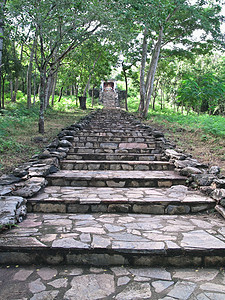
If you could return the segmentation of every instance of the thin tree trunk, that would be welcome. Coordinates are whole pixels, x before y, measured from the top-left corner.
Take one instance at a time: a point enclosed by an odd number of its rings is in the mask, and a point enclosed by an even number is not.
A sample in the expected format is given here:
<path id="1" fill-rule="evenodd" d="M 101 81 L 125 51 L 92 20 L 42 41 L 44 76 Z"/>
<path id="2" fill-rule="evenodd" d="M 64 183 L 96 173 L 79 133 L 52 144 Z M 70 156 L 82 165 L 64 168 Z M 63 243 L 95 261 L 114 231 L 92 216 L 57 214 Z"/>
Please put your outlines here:
<path id="1" fill-rule="evenodd" d="M 153 53 L 151 65 L 150 80 L 148 87 L 147 97 L 145 101 L 145 107 L 143 112 L 143 116 L 146 117 L 148 113 L 149 106 L 152 93 L 153 92 L 154 82 L 155 75 L 158 63 L 162 40 L 163 34 L 163 27 L 161 27 L 159 34 L 158 40 L 157 42 Z"/>
<path id="2" fill-rule="evenodd" d="M 126 69 L 123 62 L 122 63 L 122 67 L 125 80 L 126 91 L 125 98 L 125 108 L 127 112 L 128 110 L 127 96 L 128 94 L 128 81 L 126 71 Z"/>
<path id="3" fill-rule="evenodd" d="M 5 80 L 3 77 L 2 82 L 2 103 L 1 108 L 4 109 L 5 108 L 4 105 L 4 99 L 5 85 Z"/>
<path id="4" fill-rule="evenodd" d="M 59 97 L 58 102 L 60 102 L 62 97 L 63 87 L 61 87 L 60 93 Z"/>
<path id="5" fill-rule="evenodd" d="M 88 81 L 86 85 L 83 93 L 83 97 L 85 97 L 90 84 L 91 78 L 94 71 L 96 65 L 101 55 L 101 53 L 100 53 L 97 58 L 94 62 L 92 69 L 90 72 Z"/>
<path id="6" fill-rule="evenodd" d="M 158 78 L 154 89 L 154 93 L 153 97 L 152 106 L 153 110 L 155 110 L 155 105 L 157 94 L 158 85 L 159 81 L 159 78 Z"/>
<path id="7" fill-rule="evenodd" d="M 2 107 L 2 97 L 1 99 L 2 93 L 2 80 L 1 67 L 0 68 L 0 110 Z"/>
<path id="8" fill-rule="evenodd" d="M 19 80 L 20 79 L 16 78 L 15 83 L 15 85 L 13 93 L 13 102 L 16 102 L 17 93 L 18 91 Z"/>
<path id="9" fill-rule="evenodd" d="M 46 82 L 45 97 L 44 107 L 45 111 L 46 109 L 49 105 L 49 100 L 50 96 L 51 88 L 52 75 L 49 75 Z"/>
<path id="10" fill-rule="evenodd" d="M 147 56 L 147 46 L 148 48 L 147 39 L 148 30 L 145 26 L 143 42 L 142 47 L 142 56 L 141 61 L 140 78 L 140 100 L 139 109 L 138 107 L 139 112 L 143 111 L 144 107 L 145 95 L 146 91 L 145 86 L 145 71 Z"/>
<path id="11" fill-rule="evenodd" d="M 11 78 L 10 83 L 10 92 L 11 102 L 13 102 L 13 81 Z"/>
<path id="12" fill-rule="evenodd" d="M 4 29 L 4 22 L 2 18 L 0 18 L 0 108 L 4 108 L 4 101 L 2 104 L 1 98 L 2 100 L 1 96 L 3 96 L 2 93 L 2 89 L 3 89 L 2 85 L 4 80 L 2 80 L 2 59 L 3 45 Z M 0 4 L 0 9 L 3 13 L 3 9 L 5 2 L 5 1 L 1 1 Z"/>
<path id="13" fill-rule="evenodd" d="M 52 95 L 51 104 L 53 108 L 54 105 L 55 91 L 56 90 L 57 78 L 57 71 L 55 75 L 54 73 L 54 81 L 52 91 Z"/>
<path id="14" fill-rule="evenodd" d="M 33 100 L 33 105 L 35 105 L 36 99 L 36 67 L 35 69 L 34 81 L 34 85 L 33 89 L 34 87 Z"/>
<path id="15" fill-rule="evenodd" d="M 161 87 L 161 111 L 164 107 L 164 87 L 162 82 Z"/>
<path id="16" fill-rule="evenodd" d="M 44 118 L 45 98 L 46 80 L 46 70 L 45 68 L 41 68 L 40 73 L 40 93 L 39 95 L 40 99 L 40 103 L 39 120 L 39 124 L 38 122 L 39 128 L 39 133 L 44 134 Z"/>
<path id="17" fill-rule="evenodd" d="M 31 101 L 32 85 L 32 72 L 33 66 L 34 52 L 36 45 L 36 34 L 35 37 L 30 54 L 29 65 L 28 64 L 27 77 L 27 108 L 30 109 L 31 107 Z"/>
<path id="18" fill-rule="evenodd" d="M 77 82 L 75 85 L 75 96 L 76 106 L 78 106 L 78 98 L 79 86 Z"/>
<path id="19" fill-rule="evenodd" d="M 95 85 L 93 85 L 92 92 L 92 109 L 94 105 L 94 93 Z"/>

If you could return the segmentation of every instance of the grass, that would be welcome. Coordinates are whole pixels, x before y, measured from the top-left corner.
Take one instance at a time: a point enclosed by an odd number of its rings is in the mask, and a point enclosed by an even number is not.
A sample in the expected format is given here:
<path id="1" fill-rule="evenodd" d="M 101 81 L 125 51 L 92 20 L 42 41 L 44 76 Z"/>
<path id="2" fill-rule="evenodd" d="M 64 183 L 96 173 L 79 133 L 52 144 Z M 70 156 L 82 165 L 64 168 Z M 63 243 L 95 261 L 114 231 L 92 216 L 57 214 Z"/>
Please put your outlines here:
<path id="1" fill-rule="evenodd" d="M 192 130 L 200 129 L 206 133 L 211 134 L 215 136 L 221 137 L 225 137 L 225 118 L 221 116 L 211 116 L 207 114 L 198 115 L 194 113 L 188 115 L 184 115 L 180 113 L 175 113 L 168 109 L 167 110 L 159 111 L 151 111 L 148 115 L 148 119 L 153 118 L 159 122 L 159 123 L 163 123 L 165 119 L 166 120 L 170 123 L 176 123 L 180 125 L 184 128 L 188 128 Z"/>
<path id="2" fill-rule="evenodd" d="M 155 110 L 150 109 L 147 119 L 142 121 L 164 132 L 166 138 L 174 142 L 181 151 L 191 154 L 195 158 L 209 165 L 219 165 L 221 168 L 224 175 L 225 173 L 225 118 L 222 116 L 211 116 L 206 114 L 198 115 L 195 112 L 188 115 L 174 112 L 173 110 L 169 108 L 162 110 L 157 106 Z M 129 106 L 129 111 L 133 112 L 137 112 L 139 102 L 137 98 L 132 97 L 128 100 Z"/>
<path id="3" fill-rule="evenodd" d="M 166 121 L 169 123 L 178 124 L 180 128 L 188 129 L 193 131 L 200 130 L 207 134 L 210 134 L 216 137 L 220 137 L 225 138 L 225 117 L 221 116 L 215 116 L 206 114 L 202 114 L 198 115 L 197 113 L 193 112 L 189 114 L 183 114 L 179 112 L 175 112 L 171 108 L 166 108 L 162 110 L 158 107 L 156 107 L 156 110 L 149 109 L 149 114 L 148 112 L 147 120 L 154 119 L 157 123 L 162 124 Z M 129 110 L 132 112 L 136 112 L 138 109 L 139 99 L 132 97 L 128 100 L 129 106 Z"/>
<path id="4" fill-rule="evenodd" d="M 87 102 L 87 111 L 80 110 L 77 106 L 73 98 L 69 97 L 63 97 L 60 103 L 56 102 L 54 108 L 47 109 L 45 116 L 45 133 L 43 136 L 38 133 L 38 125 L 39 103 L 38 103 L 29 110 L 26 107 L 26 101 L 25 97 L 21 97 L 16 103 L 6 102 L 6 110 L 0 110 L 0 175 L 11 172 L 16 166 L 30 159 L 32 155 L 40 153 L 45 146 L 59 133 L 61 129 L 78 121 L 83 116 L 90 112 L 90 98 Z M 38 137 L 41 136 L 43 141 L 36 142 L 34 137 Z M 94 109 L 99 108 L 98 104 Z"/>

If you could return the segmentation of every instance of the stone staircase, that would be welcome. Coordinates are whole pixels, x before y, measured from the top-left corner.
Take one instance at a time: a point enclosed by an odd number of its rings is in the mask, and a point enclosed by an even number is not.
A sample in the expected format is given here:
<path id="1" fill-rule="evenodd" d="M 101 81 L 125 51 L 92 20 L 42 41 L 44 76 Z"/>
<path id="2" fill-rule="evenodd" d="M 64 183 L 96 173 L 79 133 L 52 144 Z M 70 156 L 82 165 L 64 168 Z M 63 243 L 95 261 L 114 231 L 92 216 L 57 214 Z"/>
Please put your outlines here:
<path id="1" fill-rule="evenodd" d="M 165 155 L 165 150 L 169 145 L 159 132 L 151 130 L 128 114 L 122 111 L 116 109 L 98 111 L 94 113 L 88 125 L 77 133 L 68 130 L 64 132 L 64 139 L 72 144 L 65 159 L 61 161 L 61 170 L 47 176 L 48 186 L 35 196 L 29 199 L 27 205 L 29 213 L 27 219 L 16 228 L 3 234 L 0 239 L 0 263 L 33 264 L 41 263 L 45 264 L 110 265 L 159 266 L 195 266 L 222 266 L 225 262 L 225 240 L 224 221 L 215 214 L 210 215 L 206 213 L 215 206 L 215 201 L 195 191 L 190 191 L 185 186 L 187 178 L 176 173 L 173 165 Z"/>

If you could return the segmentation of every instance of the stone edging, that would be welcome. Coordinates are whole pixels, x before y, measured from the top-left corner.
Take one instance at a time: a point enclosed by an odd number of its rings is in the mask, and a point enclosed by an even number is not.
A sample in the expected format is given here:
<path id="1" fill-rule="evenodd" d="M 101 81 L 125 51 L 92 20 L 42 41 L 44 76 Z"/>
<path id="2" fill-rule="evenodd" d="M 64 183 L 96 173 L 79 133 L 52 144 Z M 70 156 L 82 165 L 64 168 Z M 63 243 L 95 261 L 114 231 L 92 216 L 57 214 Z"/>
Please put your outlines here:
<path id="1" fill-rule="evenodd" d="M 88 124 L 97 112 L 94 112 L 81 118 L 80 121 L 62 130 L 54 140 L 45 148 L 41 154 L 33 156 L 29 161 L 14 169 L 13 174 L 3 175 L 0 178 L 0 232 L 5 229 L 9 228 L 22 221 L 26 217 L 27 211 L 26 205 L 27 201 L 27 198 L 31 197 L 37 193 L 48 184 L 46 177 L 50 174 L 57 172 L 60 167 L 60 160 L 66 158 L 67 154 L 72 146 L 71 142 L 74 136 Z"/>

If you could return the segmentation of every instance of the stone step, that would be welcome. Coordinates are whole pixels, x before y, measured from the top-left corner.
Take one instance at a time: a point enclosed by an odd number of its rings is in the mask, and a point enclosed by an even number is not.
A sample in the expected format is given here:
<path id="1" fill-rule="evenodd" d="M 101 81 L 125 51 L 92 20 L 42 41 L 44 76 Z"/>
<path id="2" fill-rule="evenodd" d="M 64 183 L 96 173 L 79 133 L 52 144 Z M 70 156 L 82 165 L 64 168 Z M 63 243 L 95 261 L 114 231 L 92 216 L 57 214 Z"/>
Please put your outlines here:
<path id="1" fill-rule="evenodd" d="M 169 189 L 143 188 L 122 188 L 70 187 L 50 186 L 45 188 L 42 192 L 28 200 L 27 206 L 29 212 L 56 213 L 93 213 L 97 212 L 108 213 L 130 213 L 153 214 L 194 214 L 210 210 L 214 208 L 216 203 L 214 200 L 198 192 L 188 191 L 186 187 L 182 186 L 175 186 Z"/>
<path id="2" fill-rule="evenodd" d="M 102 160 L 104 161 L 94 160 L 62 160 L 60 165 L 61 169 L 68 170 L 127 170 L 148 171 L 155 171 L 170 170 L 174 170 L 174 165 L 169 162 L 161 161 L 110 161 Z"/>
<path id="3" fill-rule="evenodd" d="M 92 131 L 84 129 L 78 133 L 76 136 L 90 137 L 94 136 L 92 137 L 121 137 L 141 137 L 139 138 L 146 137 L 151 137 L 151 133 L 146 131 L 128 130 L 122 131 L 124 130 L 94 130 Z"/>
<path id="4" fill-rule="evenodd" d="M 104 123 L 99 123 L 95 125 L 94 124 L 90 126 L 90 125 L 85 127 L 85 129 L 91 131 L 91 132 L 95 132 L 97 130 L 102 129 L 103 133 L 105 131 L 113 131 L 113 130 L 117 131 L 119 130 L 124 132 L 128 131 L 132 131 L 136 130 L 137 131 L 142 130 L 146 130 L 143 125 L 133 126 L 132 125 L 132 124 L 127 123 L 129 124 L 123 125 L 119 124 L 119 122 L 115 124 L 110 122 L 107 124 L 103 122 Z"/>
<path id="5" fill-rule="evenodd" d="M 153 150 L 157 148 L 157 143 L 153 142 L 148 143 L 138 142 L 129 142 L 131 143 L 125 142 L 115 142 L 117 141 L 109 142 L 95 142 L 86 141 L 82 142 L 78 142 L 72 143 L 75 150 L 75 153 L 77 148 L 85 148 L 92 149 L 90 148 L 109 149 L 115 150 L 118 149 L 126 149 L 130 150 L 134 149 L 140 151 L 146 151 Z"/>
<path id="6" fill-rule="evenodd" d="M 79 153 L 67 153 L 67 160 L 98 160 L 100 161 L 105 160 L 110 161 L 108 160 L 119 161 L 158 161 L 162 160 L 162 154 L 147 154 L 131 153 L 125 153 L 121 151 L 120 153 L 109 153 L 111 152 L 103 153 L 98 153 L 100 152 L 94 153 L 81 152 Z M 95 150 L 98 151 L 98 149 Z"/>
<path id="7" fill-rule="evenodd" d="M 56 173 L 52 174 L 47 177 L 48 183 L 55 186 L 63 186 L 104 187 L 170 187 L 173 185 L 185 185 L 187 178 L 176 174 L 174 171 L 98 171 L 74 170 L 70 171 L 62 170 Z"/>
<path id="8" fill-rule="evenodd" d="M 115 136 L 117 135 L 111 136 L 102 136 L 94 135 L 88 134 L 90 135 L 83 135 L 82 133 L 79 135 L 74 136 L 73 140 L 75 143 L 80 142 L 98 142 L 105 143 L 103 142 L 110 143 L 152 143 L 154 144 L 155 143 L 155 139 L 152 137 L 151 136 L 147 137 L 142 137 L 124 136 L 126 135 L 120 136 Z"/>
<path id="9" fill-rule="evenodd" d="M 77 153 L 75 154 L 84 153 L 90 154 L 97 153 L 135 153 L 140 155 L 141 154 L 158 154 L 162 151 L 160 149 L 156 149 L 156 147 L 152 146 L 153 147 L 139 148 L 132 148 L 132 146 L 130 143 L 130 149 L 128 144 L 125 148 L 120 148 L 117 146 L 109 142 L 107 146 L 105 142 L 105 145 L 103 146 L 102 144 L 102 147 L 92 147 L 87 145 L 89 145 L 88 142 L 86 147 L 82 146 L 76 147 L 74 147 L 69 150 L 69 153 Z"/>
<path id="10" fill-rule="evenodd" d="M 18 226 L 9 231 L 3 233 L 0 237 L 0 263 L 8 265 L 12 264 L 21 265 L 45 264 L 56 265 L 62 264 L 73 265 L 93 265 L 97 266 L 118 265 L 148 266 L 199 267 L 220 267 L 225 265 L 225 240 L 224 221 L 217 215 L 208 216 L 203 214 L 199 216 L 162 216 L 127 214 L 66 214 L 29 214 L 26 220 Z"/>

